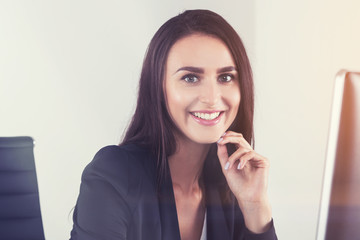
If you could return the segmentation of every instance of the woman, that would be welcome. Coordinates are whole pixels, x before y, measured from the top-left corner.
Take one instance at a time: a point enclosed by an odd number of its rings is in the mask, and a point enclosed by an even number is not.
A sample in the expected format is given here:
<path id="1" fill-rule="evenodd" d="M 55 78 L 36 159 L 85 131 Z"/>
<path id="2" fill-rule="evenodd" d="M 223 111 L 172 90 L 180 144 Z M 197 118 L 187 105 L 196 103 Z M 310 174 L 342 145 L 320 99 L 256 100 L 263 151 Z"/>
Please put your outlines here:
<path id="1" fill-rule="evenodd" d="M 80 193 L 74 213 L 74 225 L 70 239 L 208 239 L 272 239 L 277 239 L 272 221 L 271 210 L 266 190 L 269 165 L 268 160 L 254 151 L 251 146 L 253 139 L 253 113 L 254 103 L 251 67 L 241 40 L 234 30 L 221 16 L 206 10 L 189 10 L 169 20 L 157 31 L 150 44 L 144 61 L 140 81 L 139 93 L 136 111 L 122 143 L 118 146 L 108 146 L 99 151 L 83 173 Z"/>

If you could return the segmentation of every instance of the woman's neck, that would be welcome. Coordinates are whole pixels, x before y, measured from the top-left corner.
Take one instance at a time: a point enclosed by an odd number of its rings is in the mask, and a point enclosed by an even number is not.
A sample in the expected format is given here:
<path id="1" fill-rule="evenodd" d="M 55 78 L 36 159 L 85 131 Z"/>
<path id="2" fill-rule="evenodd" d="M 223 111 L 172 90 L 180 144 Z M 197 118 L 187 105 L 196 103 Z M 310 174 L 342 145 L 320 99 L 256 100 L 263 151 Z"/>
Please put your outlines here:
<path id="1" fill-rule="evenodd" d="M 191 194 L 195 191 L 200 190 L 199 185 L 199 181 L 206 156 L 209 150 L 210 145 L 194 143 L 194 142 L 188 139 L 181 138 L 177 138 L 177 149 L 175 153 L 168 158 L 169 166 L 172 180 L 174 187 L 180 188 L 181 192 L 184 194 Z"/>

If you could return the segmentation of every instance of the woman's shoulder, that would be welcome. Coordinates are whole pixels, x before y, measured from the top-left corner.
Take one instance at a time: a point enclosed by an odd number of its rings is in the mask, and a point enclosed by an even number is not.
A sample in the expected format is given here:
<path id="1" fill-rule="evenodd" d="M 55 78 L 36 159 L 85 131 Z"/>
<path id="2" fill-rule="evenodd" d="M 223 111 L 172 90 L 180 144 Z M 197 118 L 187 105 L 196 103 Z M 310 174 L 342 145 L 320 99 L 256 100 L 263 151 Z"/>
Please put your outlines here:
<path id="1" fill-rule="evenodd" d="M 93 159 L 86 167 L 83 173 L 82 178 L 83 180 L 90 177 L 97 177 L 107 181 L 119 183 L 120 182 L 137 181 L 143 178 L 154 178 L 155 174 L 155 163 L 153 155 L 146 149 L 134 144 L 128 144 L 124 145 L 112 145 L 101 148 L 95 155 Z"/>
<path id="2" fill-rule="evenodd" d="M 128 145 L 116 146 L 114 145 L 101 148 L 95 155 L 93 159 L 86 167 L 82 174 L 80 191 L 74 213 L 74 227 L 71 235 L 73 239 L 124 239 L 129 225 L 137 221 L 135 214 L 139 206 L 143 206 L 145 200 L 153 204 L 150 206 L 157 206 L 156 184 L 155 171 L 150 169 L 154 159 L 149 151 L 136 145 Z"/>
<path id="3" fill-rule="evenodd" d="M 146 155 L 151 153 L 144 147 L 139 146 L 141 145 L 131 144 L 125 144 L 123 145 L 112 145 L 106 146 L 100 149 L 95 155 L 94 160 L 98 157 L 100 156 L 112 159 L 121 157 L 128 156 L 135 158 L 141 157 L 145 154 Z"/>
<path id="4" fill-rule="evenodd" d="M 151 153 L 146 149 L 138 145 L 132 144 L 125 145 L 112 145 L 106 146 L 100 149 L 95 155 L 93 159 L 88 166 L 99 167 L 105 166 L 112 167 L 127 165 L 131 165 L 133 167 L 138 164 L 145 164 L 150 161 L 153 162 L 153 157 Z"/>

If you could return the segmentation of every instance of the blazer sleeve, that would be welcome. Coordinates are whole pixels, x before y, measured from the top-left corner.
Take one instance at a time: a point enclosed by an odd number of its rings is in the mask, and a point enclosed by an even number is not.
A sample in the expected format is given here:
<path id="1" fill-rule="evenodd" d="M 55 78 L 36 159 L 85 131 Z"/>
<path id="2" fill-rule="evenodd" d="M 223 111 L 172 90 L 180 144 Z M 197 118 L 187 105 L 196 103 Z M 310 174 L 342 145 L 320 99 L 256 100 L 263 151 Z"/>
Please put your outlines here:
<path id="1" fill-rule="evenodd" d="M 80 192 L 74 212 L 73 219 L 73 229 L 71 232 L 71 240 L 93 240 L 97 239 L 117 240 L 126 239 L 127 235 L 127 231 L 131 217 L 131 210 L 127 200 L 128 190 L 128 168 L 126 153 L 119 153 L 119 148 L 116 146 L 102 148 L 95 156 L 93 160 L 85 169 L 82 176 L 82 180 L 80 188 Z"/>
<path id="2" fill-rule="evenodd" d="M 270 227 L 266 232 L 258 234 L 252 232 L 246 227 L 243 215 L 234 197 L 233 206 L 234 206 L 235 218 L 236 220 L 233 222 L 235 223 L 234 228 L 234 239 L 239 240 L 277 240 L 277 237 L 274 225 L 273 218 L 270 223 Z"/>
<path id="3" fill-rule="evenodd" d="M 253 233 L 250 231 L 245 227 L 245 229 L 244 236 L 245 240 L 277 240 L 277 236 L 275 230 L 273 222 L 273 220 L 271 220 L 271 225 L 269 229 L 265 232 L 264 233 L 258 234 Z"/>

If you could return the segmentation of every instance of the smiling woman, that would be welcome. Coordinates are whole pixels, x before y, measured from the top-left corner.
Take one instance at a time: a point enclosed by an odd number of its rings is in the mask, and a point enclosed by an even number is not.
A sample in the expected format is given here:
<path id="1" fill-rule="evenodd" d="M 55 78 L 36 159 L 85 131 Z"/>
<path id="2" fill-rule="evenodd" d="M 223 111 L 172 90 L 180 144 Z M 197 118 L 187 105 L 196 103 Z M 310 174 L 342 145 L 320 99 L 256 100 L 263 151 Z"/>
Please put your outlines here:
<path id="1" fill-rule="evenodd" d="M 158 30 L 150 43 L 144 62 L 140 80 L 139 93 L 136 111 L 122 143 L 118 146 L 109 146 L 100 150 L 89 165 L 84 169 L 80 193 L 74 213 L 74 224 L 70 239 L 197 239 L 277 240 L 273 224 L 271 210 L 267 194 L 267 184 L 269 161 L 254 151 L 251 146 L 253 139 L 253 83 L 250 65 L 243 44 L 234 29 L 218 14 L 205 10 L 189 10 L 169 20 Z"/>

